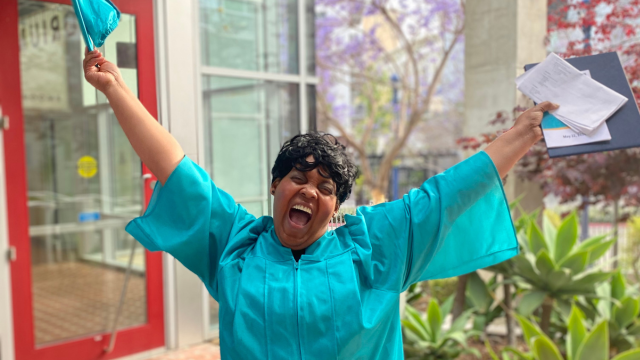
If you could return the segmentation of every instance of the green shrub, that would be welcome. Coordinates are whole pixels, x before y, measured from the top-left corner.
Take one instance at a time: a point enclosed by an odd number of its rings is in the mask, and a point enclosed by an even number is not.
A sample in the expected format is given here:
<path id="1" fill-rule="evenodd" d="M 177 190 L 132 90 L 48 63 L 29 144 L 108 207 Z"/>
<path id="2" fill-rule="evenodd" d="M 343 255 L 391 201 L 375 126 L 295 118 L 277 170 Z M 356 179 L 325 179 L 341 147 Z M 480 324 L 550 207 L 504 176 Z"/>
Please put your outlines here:
<path id="1" fill-rule="evenodd" d="M 541 326 L 544 332 L 548 334 L 552 319 L 552 310 L 557 307 L 569 314 L 574 297 L 579 296 L 596 297 L 596 285 L 609 279 L 611 273 L 599 271 L 593 264 L 604 255 L 615 241 L 606 235 L 594 237 L 578 243 L 578 221 L 575 212 L 566 217 L 557 229 L 548 215 L 543 217 L 543 230 L 536 224 L 537 212 L 532 215 L 525 214 L 515 222 L 519 231 L 518 236 L 522 253 L 492 269 L 494 271 L 501 272 L 515 281 L 521 296 L 517 310 L 522 315 L 529 316 L 541 308 Z"/>
<path id="2" fill-rule="evenodd" d="M 567 354 L 562 354 L 558 347 L 539 327 L 522 316 L 518 316 L 525 340 L 531 352 L 524 353 L 508 346 L 502 353 L 502 359 L 509 360 L 606 360 L 611 357 L 609 349 L 609 325 L 607 321 L 600 322 L 590 332 L 585 325 L 585 318 L 581 311 L 574 304 L 568 322 L 568 332 L 565 346 Z M 640 360 L 640 349 L 633 349 L 617 355 L 611 360 Z M 500 360 L 499 356 L 494 352 L 490 345 L 485 343 L 493 360 Z"/>
<path id="3" fill-rule="evenodd" d="M 432 297 L 426 314 L 422 315 L 411 306 L 407 304 L 404 318 L 402 318 L 404 351 L 406 360 L 436 360 L 455 359 L 463 353 L 470 353 L 479 358 L 480 354 L 477 350 L 468 347 L 467 340 L 470 336 L 479 335 L 479 331 L 465 331 L 465 326 L 471 316 L 471 311 L 466 311 L 452 323 L 448 330 L 442 330 L 443 319 L 451 312 L 453 298 L 448 299 L 441 308 Z"/>
<path id="4" fill-rule="evenodd" d="M 430 280 L 427 282 L 428 286 L 428 291 L 430 296 L 438 301 L 438 303 L 442 303 L 455 294 L 458 280 L 458 277 L 449 278 L 434 280 Z"/>

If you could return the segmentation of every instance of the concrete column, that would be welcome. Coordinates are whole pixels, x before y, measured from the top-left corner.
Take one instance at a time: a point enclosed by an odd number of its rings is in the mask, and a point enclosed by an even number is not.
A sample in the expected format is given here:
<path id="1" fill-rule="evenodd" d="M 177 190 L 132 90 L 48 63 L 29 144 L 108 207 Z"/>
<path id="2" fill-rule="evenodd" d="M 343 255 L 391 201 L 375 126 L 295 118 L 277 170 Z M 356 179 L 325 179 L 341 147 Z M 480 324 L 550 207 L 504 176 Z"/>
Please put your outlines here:
<path id="1" fill-rule="evenodd" d="M 498 130 L 505 126 L 489 127 L 488 122 L 494 118 L 498 112 L 506 112 L 510 115 L 516 106 L 533 106 L 530 101 L 516 90 L 515 78 L 522 73 L 525 64 L 542 61 L 546 56 L 545 40 L 547 27 L 547 0 L 488 0 L 466 2 L 465 45 L 465 116 L 463 130 L 465 136 L 473 136 L 486 132 Z M 510 175 L 505 188 L 508 198 L 512 200 L 524 194 L 521 204 L 529 211 L 542 206 L 542 193 L 537 185 L 517 180 L 514 175 Z"/>

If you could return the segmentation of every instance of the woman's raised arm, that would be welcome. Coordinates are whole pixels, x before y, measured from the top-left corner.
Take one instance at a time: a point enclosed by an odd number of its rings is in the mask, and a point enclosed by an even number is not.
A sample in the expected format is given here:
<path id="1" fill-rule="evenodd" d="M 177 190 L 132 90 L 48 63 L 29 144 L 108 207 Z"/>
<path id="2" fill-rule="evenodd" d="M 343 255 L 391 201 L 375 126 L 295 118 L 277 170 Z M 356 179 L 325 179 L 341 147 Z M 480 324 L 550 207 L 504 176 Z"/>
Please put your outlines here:
<path id="1" fill-rule="evenodd" d="M 133 148 L 143 162 L 163 185 L 184 156 L 184 152 L 175 138 L 154 119 L 124 82 L 117 66 L 106 60 L 98 50 L 93 51 L 85 53 L 85 58 L 83 63 L 85 78 L 91 85 L 105 94 L 121 126 Z"/>

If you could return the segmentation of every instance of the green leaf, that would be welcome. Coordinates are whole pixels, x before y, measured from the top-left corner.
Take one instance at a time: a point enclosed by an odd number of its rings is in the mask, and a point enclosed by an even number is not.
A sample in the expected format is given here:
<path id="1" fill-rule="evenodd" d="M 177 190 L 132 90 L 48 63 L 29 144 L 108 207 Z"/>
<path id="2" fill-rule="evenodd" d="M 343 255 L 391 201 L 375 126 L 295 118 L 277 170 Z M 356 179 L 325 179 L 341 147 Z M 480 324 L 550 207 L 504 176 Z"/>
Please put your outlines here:
<path id="1" fill-rule="evenodd" d="M 529 241 L 529 245 L 531 250 L 533 254 L 537 254 L 543 250 L 549 251 L 548 246 L 541 231 L 535 221 L 532 221 L 530 224 L 528 233 Z"/>
<path id="2" fill-rule="evenodd" d="M 567 323 L 571 313 L 572 307 L 572 302 L 568 300 L 561 298 L 557 298 L 555 303 L 558 312 L 563 322 Z"/>
<path id="3" fill-rule="evenodd" d="M 587 262 L 589 258 L 589 251 L 581 251 L 570 255 L 564 258 L 558 265 L 559 268 L 566 268 L 570 269 L 573 275 L 579 274 L 586 268 Z"/>
<path id="4" fill-rule="evenodd" d="M 617 355 L 611 360 L 640 360 L 640 349 L 634 349 L 627 351 Z"/>
<path id="5" fill-rule="evenodd" d="M 409 305 L 406 305 L 405 308 L 406 315 L 406 319 L 412 326 L 408 327 L 409 329 L 422 339 L 426 341 L 436 341 L 432 339 L 432 335 L 431 330 L 427 324 L 422 318 L 418 312 L 418 311 Z"/>
<path id="6" fill-rule="evenodd" d="M 580 310 L 574 305 L 571 310 L 571 314 L 569 318 L 568 324 L 567 345 L 567 349 L 568 359 L 570 360 L 574 359 L 574 356 L 577 352 L 579 347 L 583 341 L 586 335 L 587 331 L 583 321 L 584 317 Z"/>
<path id="7" fill-rule="evenodd" d="M 555 243 L 557 235 L 557 229 L 553 222 L 550 218 L 550 216 L 559 217 L 556 213 L 552 213 L 548 210 L 543 210 L 543 230 L 544 236 L 549 247 L 551 251 L 555 249 Z"/>
<path id="8" fill-rule="evenodd" d="M 520 202 L 524 197 L 524 194 L 521 194 L 521 195 L 511 202 L 509 202 L 509 209 L 513 211 L 513 209 L 514 211 L 519 204 Z M 521 218 L 527 216 L 527 214 L 521 210 L 520 209 L 522 216 L 521 214 Z"/>
<path id="9" fill-rule="evenodd" d="M 611 235 L 608 234 L 604 234 L 606 235 L 601 235 L 592 237 L 581 242 L 576 246 L 575 250 L 577 251 L 588 250 L 593 247 L 601 243 Z"/>
<path id="10" fill-rule="evenodd" d="M 451 312 L 453 306 L 453 302 L 455 297 L 455 294 L 454 294 L 450 296 L 440 305 L 441 314 L 445 317 Z"/>
<path id="11" fill-rule="evenodd" d="M 540 275 L 544 279 L 548 279 L 551 274 L 556 268 L 554 262 L 549 255 L 547 250 L 543 249 L 538 252 L 536 258 L 536 267 Z"/>
<path id="12" fill-rule="evenodd" d="M 519 245 L 522 249 L 522 252 L 526 253 L 530 253 L 528 237 L 526 234 L 526 232 L 525 228 L 521 228 L 516 234 L 516 237 Z"/>
<path id="13" fill-rule="evenodd" d="M 612 317 L 617 324 L 621 329 L 625 328 L 632 323 L 637 316 L 640 311 L 640 300 L 629 297 L 626 297 L 621 300 L 621 306 L 615 305 L 613 306 Z"/>
<path id="14" fill-rule="evenodd" d="M 570 283 L 563 287 L 563 288 L 560 292 L 565 294 L 574 293 L 586 292 L 591 291 L 595 291 L 595 286 L 596 284 L 607 280 L 611 275 L 611 273 L 605 272 L 593 272 L 574 280 Z"/>
<path id="15" fill-rule="evenodd" d="M 532 359 L 532 356 L 530 356 L 517 349 L 510 346 L 506 346 L 503 350 L 503 354 L 505 353 L 509 353 L 513 354 L 518 357 L 518 359 L 524 360 L 528 360 Z"/>
<path id="16" fill-rule="evenodd" d="M 479 314 L 474 317 L 473 322 L 473 329 L 479 331 L 483 331 L 485 328 L 487 324 L 487 316 L 483 314 Z"/>
<path id="17" fill-rule="evenodd" d="M 402 320 L 401 321 L 402 327 L 404 328 L 405 332 L 408 332 L 410 336 L 414 337 L 416 341 L 423 340 L 428 342 L 429 338 L 428 334 L 422 329 L 418 326 L 412 321 L 408 319 L 404 319 Z"/>
<path id="18" fill-rule="evenodd" d="M 546 295 L 546 292 L 538 290 L 525 293 L 520 300 L 517 306 L 517 310 L 519 314 L 526 317 L 530 316 L 533 311 L 540 307 Z"/>
<path id="19" fill-rule="evenodd" d="M 431 330 L 434 341 L 438 341 L 440 331 L 442 324 L 442 315 L 440 309 L 436 300 L 432 298 L 430 302 L 429 306 L 427 310 L 427 321 Z"/>
<path id="20" fill-rule="evenodd" d="M 453 321 L 449 330 L 451 332 L 459 331 L 463 331 L 470 317 L 473 313 L 475 309 L 469 309 L 464 312 L 457 318 Z"/>
<path id="21" fill-rule="evenodd" d="M 603 256 L 610 248 L 616 241 L 616 239 L 612 239 L 614 240 L 607 241 L 603 243 L 601 243 L 590 248 L 590 254 L 589 258 L 588 263 L 591 264 Z"/>
<path id="22" fill-rule="evenodd" d="M 524 317 L 520 315 L 516 314 L 517 319 L 519 322 L 525 338 L 525 342 L 528 344 L 531 344 L 531 338 L 538 336 L 543 336 L 542 332 L 539 328 Z"/>
<path id="23" fill-rule="evenodd" d="M 618 269 L 613 275 L 611 279 L 611 297 L 616 299 L 620 301 L 625 297 L 626 293 L 626 283 L 624 277 Z"/>
<path id="24" fill-rule="evenodd" d="M 606 282 L 603 282 L 596 284 L 596 294 L 599 298 L 595 306 L 596 309 L 602 320 L 603 319 L 610 319 L 611 315 L 611 309 L 612 305 L 611 296 L 611 287 L 610 283 Z"/>
<path id="25" fill-rule="evenodd" d="M 468 347 L 467 342 L 467 338 L 471 336 L 476 333 L 474 333 L 470 332 L 466 333 L 462 331 L 457 331 L 459 332 L 451 332 L 446 334 L 443 338 L 443 342 L 446 342 L 448 340 L 454 341 L 454 342 L 458 343 L 461 347 L 466 348 Z"/>
<path id="26" fill-rule="evenodd" d="M 638 336 L 640 335 L 640 321 L 634 320 L 634 324 L 626 330 L 629 335 Z"/>
<path id="27" fill-rule="evenodd" d="M 485 340 L 485 346 L 489 354 L 493 360 L 500 360 L 499 358 L 494 351 L 491 346 L 488 340 Z"/>
<path id="28" fill-rule="evenodd" d="M 532 349 L 537 359 L 544 360 L 563 360 L 562 356 L 561 356 L 559 351 L 552 341 L 546 337 L 535 337 L 533 340 Z"/>
<path id="29" fill-rule="evenodd" d="M 574 359 L 573 360 L 607 359 L 609 356 L 609 339 L 607 322 L 605 320 L 595 327 L 593 331 L 587 335 L 580 346 Z"/>
<path id="30" fill-rule="evenodd" d="M 562 269 L 556 270 L 551 273 L 547 279 L 548 284 L 550 289 L 554 292 L 561 289 L 565 286 L 570 283 L 571 279 L 571 273 L 569 269 L 564 268 Z"/>
<path id="31" fill-rule="evenodd" d="M 466 353 L 474 355 L 476 358 L 477 359 L 481 359 L 482 355 L 477 349 L 473 348 L 468 348 L 464 350 L 463 353 Z"/>
<path id="32" fill-rule="evenodd" d="M 577 301 L 575 303 L 583 313 L 584 314 L 586 319 L 596 319 L 598 315 L 597 310 L 598 309 L 594 309 L 593 305 L 585 301 L 584 303 Z"/>
<path id="33" fill-rule="evenodd" d="M 542 280 L 539 276 L 534 269 L 532 264 L 525 256 L 521 254 L 511 259 L 514 265 L 514 270 L 515 274 L 527 280 L 533 284 L 538 287 L 542 284 Z"/>
<path id="34" fill-rule="evenodd" d="M 556 240 L 556 244 L 554 254 L 554 258 L 556 262 L 558 262 L 570 253 L 574 246 L 576 242 L 578 235 L 578 223 L 577 216 L 575 212 L 573 212 L 563 221 L 559 229 Z"/>
<path id="35" fill-rule="evenodd" d="M 487 312 L 493 301 L 493 299 L 484 281 L 480 277 L 477 272 L 474 272 L 469 274 L 466 291 L 473 304 L 473 306 L 482 312 Z"/>

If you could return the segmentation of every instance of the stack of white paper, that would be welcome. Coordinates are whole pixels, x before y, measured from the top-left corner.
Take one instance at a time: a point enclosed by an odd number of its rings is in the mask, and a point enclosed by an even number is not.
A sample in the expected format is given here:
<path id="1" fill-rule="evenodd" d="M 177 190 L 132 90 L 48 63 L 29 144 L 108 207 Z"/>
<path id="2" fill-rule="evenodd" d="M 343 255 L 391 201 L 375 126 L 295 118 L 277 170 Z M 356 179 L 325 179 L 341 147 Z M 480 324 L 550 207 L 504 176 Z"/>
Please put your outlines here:
<path id="1" fill-rule="evenodd" d="M 583 134 L 590 135 L 594 132 L 623 105 L 627 102 L 627 98 L 584 75 L 576 68 L 552 52 L 545 60 L 516 79 L 517 88 L 526 95 L 536 102 L 550 101 L 560 105 L 559 109 L 553 112 L 554 116 L 575 131 Z"/>
<path id="2" fill-rule="evenodd" d="M 589 136 L 573 130 L 559 120 L 552 114 L 545 114 L 541 124 L 546 145 L 549 148 L 554 148 L 580 145 L 584 144 L 611 140 L 611 136 L 606 122 L 605 122 L 593 131 Z M 589 70 L 581 71 L 584 77 L 585 76 L 591 77 Z"/>

